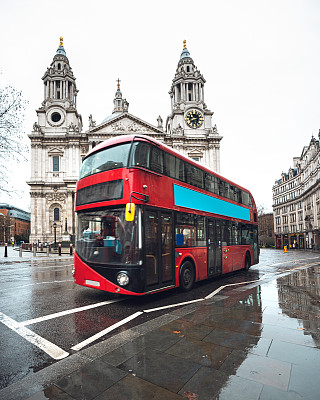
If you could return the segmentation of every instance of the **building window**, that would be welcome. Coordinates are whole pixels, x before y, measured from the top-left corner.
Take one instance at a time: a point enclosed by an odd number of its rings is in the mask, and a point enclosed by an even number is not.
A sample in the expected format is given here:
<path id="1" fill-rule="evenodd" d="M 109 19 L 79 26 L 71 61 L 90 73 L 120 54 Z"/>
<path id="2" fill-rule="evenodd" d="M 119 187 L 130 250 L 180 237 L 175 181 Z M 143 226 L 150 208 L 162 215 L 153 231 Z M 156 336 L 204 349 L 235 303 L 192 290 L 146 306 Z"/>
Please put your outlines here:
<path id="1" fill-rule="evenodd" d="M 59 208 L 55 208 L 54 211 L 54 221 L 59 221 L 60 217 L 59 219 L 60 215 L 60 211 Z"/>
<path id="2" fill-rule="evenodd" d="M 54 156 L 52 157 L 53 163 L 53 170 L 54 172 L 58 172 L 59 170 L 59 156 Z"/>

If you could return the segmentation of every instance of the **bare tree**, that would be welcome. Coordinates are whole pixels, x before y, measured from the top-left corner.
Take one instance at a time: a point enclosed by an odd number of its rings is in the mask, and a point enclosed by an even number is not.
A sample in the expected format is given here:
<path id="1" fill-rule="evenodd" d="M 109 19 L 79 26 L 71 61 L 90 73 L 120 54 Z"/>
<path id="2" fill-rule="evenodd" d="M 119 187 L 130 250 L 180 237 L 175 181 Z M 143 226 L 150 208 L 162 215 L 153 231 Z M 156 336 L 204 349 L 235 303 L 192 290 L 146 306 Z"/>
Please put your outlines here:
<path id="1" fill-rule="evenodd" d="M 265 208 L 264 204 L 262 204 L 258 206 L 257 209 L 258 217 L 263 216 L 266 212 L 265 213 Z"/>
<path id="2" fill-rule="evenodd" d="M 24 113 L 27 102 L 23 99 L 21 91 L 18 90 L 11 86 L 0 88 L 0 193 L 4 192 L 9 193 L 14 191 L 8 180 L 7 171 L 9 167 L 9 162 L 17 163 L 22 160 L 26 160 L 26 154 L 28 151 L 28 147 L 24 144 L 22 126 L 24 118 Z"/>

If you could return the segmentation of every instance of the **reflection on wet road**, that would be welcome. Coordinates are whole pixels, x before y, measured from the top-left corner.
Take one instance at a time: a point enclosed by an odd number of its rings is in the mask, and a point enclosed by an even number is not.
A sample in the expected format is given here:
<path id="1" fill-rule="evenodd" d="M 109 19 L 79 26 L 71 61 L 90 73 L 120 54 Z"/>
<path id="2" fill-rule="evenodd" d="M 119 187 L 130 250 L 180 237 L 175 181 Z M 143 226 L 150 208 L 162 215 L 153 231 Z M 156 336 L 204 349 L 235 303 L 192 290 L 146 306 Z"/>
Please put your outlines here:
<path id="1" fill-rule="evenodd" d="M 320 344 L 320 254 L 301 252 L 284 253 L 279 251 L 262 250 L 260 263 L 249 270 L 200 283 L 190 292 L 184 293 L 174 290 L 146 297 L 132 298 L 110 294 L 74 285 L 71 273 L 72 260 L 30 260 L 18 263 L 2 263 L 2 278 L 0 289 L 2 299 L 0 313 L 1 364 L 0 389 L 54 362 L 56 357 L 46 351 L 45 346 L 36 346 L 43 340 L 57 347 L 66 356 L 91 344 L 171 311 L 183 316 L 186 303 L 196 308 L 195 312 L 162 327 L 156 332 L 176 332 L 176 342 L 166 349 L 166 357 L 176 356 L 195 359 L 201 367 L 189 381 L 180 383 L 184 391 L 201 391 L 196 382 L 212 379 L 220 382 L 222 398 L 226 398 L 233 385 L 241 385 L 242 379 L 254 381 L 256 390 L 262 390 L 262 385 L 288 391 L 290 372 L 297 375 L 301 372 L 298 366 L 308 364 L 308 369 L 320 364 L 319 352 Z M 269 374 L 270 368 L 278 373 Z M 36 341 L 27 341 L 32 337 L 32 333 Z M 129 368 L 129 364 L 124 364 L 123 369 Z M 29 329 L 23 336 L 23 329 Z"/>

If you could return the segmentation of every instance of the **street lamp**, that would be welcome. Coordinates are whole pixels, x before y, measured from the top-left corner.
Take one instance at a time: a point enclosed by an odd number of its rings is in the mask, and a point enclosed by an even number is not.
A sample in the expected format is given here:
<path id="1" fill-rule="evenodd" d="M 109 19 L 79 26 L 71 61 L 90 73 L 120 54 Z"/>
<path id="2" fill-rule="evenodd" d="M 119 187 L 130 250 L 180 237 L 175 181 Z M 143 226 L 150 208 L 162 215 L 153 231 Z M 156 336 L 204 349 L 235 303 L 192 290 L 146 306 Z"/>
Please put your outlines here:
<path id="1" fill-rule="evenodd" d="M 54 221 L 53 225 L 54 231 L 54 249 L 58 248 L 57 247 L 56 238 L 56 231 L 57 225 Z"/>
<path id="2" fill-rule="evenodd" d="M 15 227 L 15 225 L 11 225 L 8 227 L 9 229 L 10 240 L 11 242 L 13 237 L 14 239 L 14 236 L 12 236 L 12 229 L 11 228 Z"/>

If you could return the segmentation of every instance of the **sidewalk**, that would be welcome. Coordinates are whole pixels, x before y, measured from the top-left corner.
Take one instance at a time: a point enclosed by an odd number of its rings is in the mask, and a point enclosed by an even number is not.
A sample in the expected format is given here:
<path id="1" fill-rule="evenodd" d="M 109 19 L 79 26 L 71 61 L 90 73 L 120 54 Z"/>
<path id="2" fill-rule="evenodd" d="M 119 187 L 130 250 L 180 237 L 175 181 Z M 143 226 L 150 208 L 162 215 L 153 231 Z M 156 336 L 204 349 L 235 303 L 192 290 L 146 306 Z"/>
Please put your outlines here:
<path id="1" fill-rule="evenodd" d="M 59 258 L 74 257 L 70 255 L 70 251 L 63 253 L 60 257 L 57 252 L 50 252 L 48 257 L 47 252 L 37 252 L 35 257 L 32 251 L 28 251 L 24 250 L 22 252 L 22 257 L 19 256 L 19 247 L 13 247 L 10 245 L 7 246 L 7 252 L 8 256 L 6 257 L 4 256 L 5 252 L 5 246 L 1 245 L 0 248 L 0 263 L 24 262 L 29 260 L 41 258 L 50 259 Z M 68 249 L 62 249 L 66 251 Z"/>
<path id="2" fill-rule="evenodd" d="M 276 400 L 319 399 L 320 387 L 319 373 L 320 359 L 320 266 L 315 266 L 276 278 L 271 278 L 245 285 L 226 288 L 213 298 L 186 306 L 130 329 L 74 354 L 0 391 L 0 398 L 6 400 L 26 399 L 30 400 L 47 399 L 169 400 L 188 399 L 207 400 L 211 399 L 230 400 Z"/>

